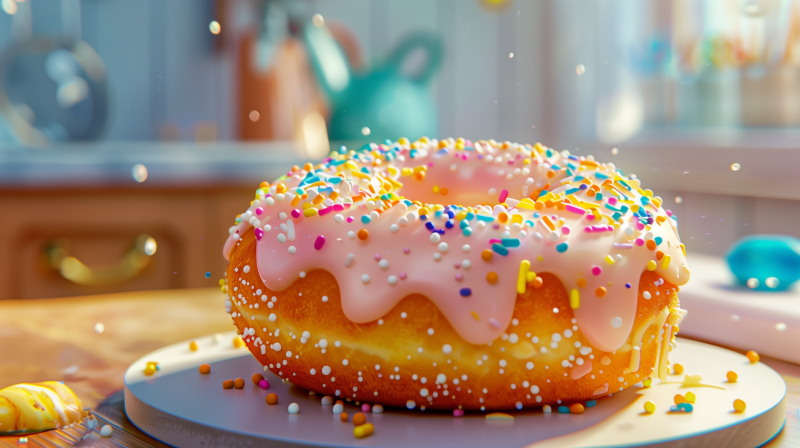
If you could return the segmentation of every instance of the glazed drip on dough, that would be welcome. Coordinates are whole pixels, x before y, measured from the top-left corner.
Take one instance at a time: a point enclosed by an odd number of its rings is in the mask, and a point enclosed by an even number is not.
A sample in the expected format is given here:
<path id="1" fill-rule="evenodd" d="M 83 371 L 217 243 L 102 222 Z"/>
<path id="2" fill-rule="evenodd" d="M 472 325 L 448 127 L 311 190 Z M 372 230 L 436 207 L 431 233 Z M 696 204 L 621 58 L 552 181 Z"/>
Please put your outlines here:
<path id="1" fill-rule="evenodd" d="M 258 271 L 267 288 L 283 291 L 305 270 L 324 269 L 332 273 L 339 283 L 345 315 L 356 324 L 378 320 L 408 294 L 421 293 L 430 298 L 464 339 L 477 345 L 497 339 L 509 324 L 518 292 L 537 279 L 536 272 L 555 273 L 569 292 L 574 315 L 587 338 L 600 350 L 613 351 L 624 345 L 633 330 L 641 272 L 647 268 L 675 285 L 685 284 L 690 277 L 674 217 L 649 190 L 640 189 L 638 179 L 624 176 L 615 166 L 536 145 L 423 139 L 412 143 L 402 139 L 394 144 L 371 145 L 343 154 L 333 153 L 317 166 L 297 167 L 272 184 L 263 183 L 249 209 L 238 218 L 224 249 L 226 257 L 244 231 L 256 232 Z M 449 197 L 476 202 L 443 205 Z"/>

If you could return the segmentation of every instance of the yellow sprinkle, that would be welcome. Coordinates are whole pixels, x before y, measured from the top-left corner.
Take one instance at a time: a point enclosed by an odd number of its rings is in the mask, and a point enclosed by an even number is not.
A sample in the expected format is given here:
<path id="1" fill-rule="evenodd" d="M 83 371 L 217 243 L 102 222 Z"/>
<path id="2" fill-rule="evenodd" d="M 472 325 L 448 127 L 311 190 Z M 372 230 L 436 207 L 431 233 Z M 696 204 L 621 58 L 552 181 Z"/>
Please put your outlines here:
<path id="1" fill-rule="evenodd" d="M 541 262 L 542 260 L 543 262 L 543 257 L 544 256 L 541 255 L 537 256 L 537 261 Z"/>
<path id="2" fill-rule="evenodd" d="M 580 294 L 578 290 L 573 288 L 570 292 L 570 305 L 572 309 L 575 309 L 579 308 L 580 304 Z"/>
<path id="3" fill-rule="evenodd" d="M 534 281 L 536 277 L 536 273 L 532 271 L 529 271 L 527 274 L 526 278 L 527 282 L 532 282 Z"/>
<path id="4" fill-rule="evenodd" d="M 220 279 L 219 281 L 219 285 L 222 286 L 226 285 L 225 284 L 225 280 L 224 279 Z"/>
<path id="5" fill-rule="evenodd" d="M 728 382 L 736 382 L 738 379 L 738 375 L 737 373 L 733 371 L 729 371 L 726 375 Z"/>
<path id="6" fill-rule="evenodd" d="M 611 255 L 607 255 L 605 258 L 605 261 L 608 263 L 606 264 L 612 265 L 616 262 L 615 261 Z"/>
<path id="7" fill-rule="evenodd" d="M 647 401 L 644 405 L 644 409 L 647 414 L 651 414 L 655 412 L 656 408 L 655 404 L 651 401 Z"/>
<path id="8" fill-rule="evenodd" d="M 521 224 L 523 221 L 523 216 L 520 214 L 513 214 L 512 217 L 511 222 L 513 223 L 517 223 Z"/>
<path id="9" fill-rule="evenodd" d="M 237 335 L 237 336 L 233 338 L 233 345 L 235 348 L 239 348 L 244 346 L 245 344 L 241 337 Z"/>
<path id="10" fill-rule="evenodd" d="M 359 438 L 363 438 L 371 435 L 374 431 L 374 426 L 370 423 L 366 423 L 355 428 L 354 429 L 354 433 L 355 437 Z"/>
<path id="11" fill-rule="evenodd" d="M 479 321 L 479 317 L 477 313 L 474 311 L 471 312 L 471 313 L 475 320 L 478 321 Z"/>
<path id="12" fill-rule="evenodd" d="M 409 144 L 409 139 L 405 137 L 401 137 L 398 139 L 398 143 L 401 145 L 405 145 Z"/>
<path id="13" fill-rule="evenodd" d="M 305 217 L 310 217 L 315 215 L 319 212 L 318 211 L 317 209 L 312 207 L 312 208 L 305 209 L 303 213 Z"/>
<path id="14" fill-rule="evenodd" d="M 432 189 L 433 193 L 435 194 L 439 193 L 440 189 L 441 188 L 437 185 L 434 185 Z"/>
<path id="15" fill-rule="evenodd" d="M 301 196 L 297 195 L 299 196 L 295 196 L 291 202 L 291 204 L 292 206 L 296 206 L 300 201 L 301 200 Z"/>
<path id="16" fill-rule="evenodd" d="M 649 377 L 642 381 L 644 387 L 650 387 L 652 383 L 652 379 Z"/>
<path id="17" fill-rule="evenodd" d="M 149 362 L 144 370 L 144 374 L 149 376 L 155 374 L 156 370 L 156 368 L 154 364 L 150 363 Z"/>
<path id="18" fill-rule="evenodd" d="M 656 269 L 657 265 L 655 261 L 651 260 L 647 262 L 646 269 L 649 271 L 653 271 Z"/>
<path id="19" fill-rule="evenodd" d="M 197 345 L 196 341 L 191 341 L 189 345 L 189 349 L 193 352 L 198 350 L 198 343 Z"/>
<path id="20" fill-rule="evenodd" d="M 734 410 L 739 413 L 744 412 L 746 408 L 746 404 L 743 400 L 739 399 L 736 399 L 733 404 Z"/>
<path id="21" fill-rule="evenodd" d="M 671 256 L 669 255 L 665 255 L 662 259 L 661 268 L 663 269 L 667 269 L 669 265 L 671 260 Z"/>
<path id="22" fill-rule="evenodd" d="M 694 404 L 696 399 L 696 397 L 694 393 L 690 391 L 686 393 L 684 397 L 686 402 Z"/>
<path id="23" fill-rule="evenodd" d="M 679 375 L 683 373 L 684 369 L 684 368 L 681 364 L 677 364 L 677 362 L 674 366 L 674 371 L 676 375 Z"/>
<path id="24" fill-rule="evenodd" d="M 517 285 L 517 290 L 518 294 L 524 294 L 526 290 L 527 275 L 529 271 L 530 267 L 530 260 L 522 260 L 520 264 Z"/>
<path id="25" fill-rule="evenodd" d="M 496 413 L 491 413 L 486 415 L 485 419 L 488 421 L 492 421 L 513 422 L 515 418 L 511 415 L 505 413 L 495 412 Z"/>

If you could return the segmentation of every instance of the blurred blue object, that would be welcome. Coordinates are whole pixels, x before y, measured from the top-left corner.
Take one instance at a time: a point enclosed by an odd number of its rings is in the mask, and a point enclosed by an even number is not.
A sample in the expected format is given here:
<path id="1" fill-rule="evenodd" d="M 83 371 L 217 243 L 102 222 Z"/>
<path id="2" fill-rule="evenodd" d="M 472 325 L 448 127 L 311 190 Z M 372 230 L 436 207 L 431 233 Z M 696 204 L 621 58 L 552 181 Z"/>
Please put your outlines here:
<path id="1" fill-rule="evenodd" d="M 309 25 L 303 29 L 304 39 L 319 83 L 331 104 L 331 116 L 328 130 L 329 140 L 359 140 L 368 135 L 371 140 L 381 141 L 385 139 L 395 140 L 403 136 L 413 140 L 422 136 L 433 136 L 438 134 L 437 114 L 435 105 L 430 93 L 430 83 L 439 67 L 442 54 L 442 44 L 440 38 L 434 34 L 420 32 L 409 35 L 395 48 L 385 62 L 366 73 L 354 73 L 344 52 L 326 28 Z M 419 75 L 414 78 L 403 75 L 402 65 L 416 50 L 423 50 L 427 55 L 426 63 Z M 362 128 L 369 128 L 369 132 L 362 132 Z"/>
<path id="2" fill-rule="evenodd" d="M 726 260 L 731 270 L 738 280 L 752 289 L 764 291 L 777 291 L 786 290 L 789 286 L 800 278 L 800 240 L 794 237 L 777 235 L 755 235 L 746 237 L 736 242 L 726 254 Z"/>

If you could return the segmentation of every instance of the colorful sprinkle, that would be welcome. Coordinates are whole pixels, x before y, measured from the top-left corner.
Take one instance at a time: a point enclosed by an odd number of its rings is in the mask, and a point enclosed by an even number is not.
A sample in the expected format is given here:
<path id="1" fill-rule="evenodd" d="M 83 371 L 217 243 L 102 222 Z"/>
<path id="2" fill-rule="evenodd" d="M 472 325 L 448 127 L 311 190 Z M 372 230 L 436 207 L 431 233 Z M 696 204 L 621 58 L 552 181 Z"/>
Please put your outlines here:
<path id="1" fill-rule="evenodd" d="M 324 236 L 323 235 L 319 235 L 316 239 L 314 244 L 314 248 L 317 250 L 321 250 L 325 244 L 326 240 Z"/>
<path id="2" fill-rule="evenodd" d="M 557 252 L 562 253 L 566 252 L 569 246 L 568 242 L 565 242 L 558 244 L 556 247 Z"/>
<path id="3" fill-rule="evenodd" d="M 472 295 L 472 290 L 469 288 L 463 288 L 459 290 L 460 295 L 463 297 L 468 297 Z"/>

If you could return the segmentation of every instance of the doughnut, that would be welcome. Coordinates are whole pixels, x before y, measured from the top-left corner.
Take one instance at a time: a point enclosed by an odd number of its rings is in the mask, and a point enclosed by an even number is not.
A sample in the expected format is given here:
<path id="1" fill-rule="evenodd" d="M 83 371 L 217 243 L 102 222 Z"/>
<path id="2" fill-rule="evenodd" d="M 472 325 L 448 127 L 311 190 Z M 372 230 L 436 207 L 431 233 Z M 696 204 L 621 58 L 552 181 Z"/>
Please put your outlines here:
<path id="1" fill-rule="evenodd" d="M 222 251 L 229 263 L 221 288 L 225 295 L 225 307 L 245 344 L 267 370 L 305 389 L 351 401 L 422 410 L 503 410 L 585 402 L 620 391 L 653 376 L 667 378 L 670 354 L 685 311 L 680 308 L 678 290 L 691 278 L 675 216 L 633 175 L 626 176 L 615 165 L 534 144 L 422 138 L 414 142 L 404 140 L 335 151 L 316 165 L 297 166 L 273 183 L 261 182 L 248 209 L 237 217 Z"/>
<path id="2" fill-rule="evenodd" d="M 0 390 L 0 434 L 21 431 L 30 432 L 47 430 L 65 426 L 81 421 L 85 416 L 81 402 L 70 388 L 59 382 L 50 381 L 38 383 L 24 383 L 11 386 Z"/>

